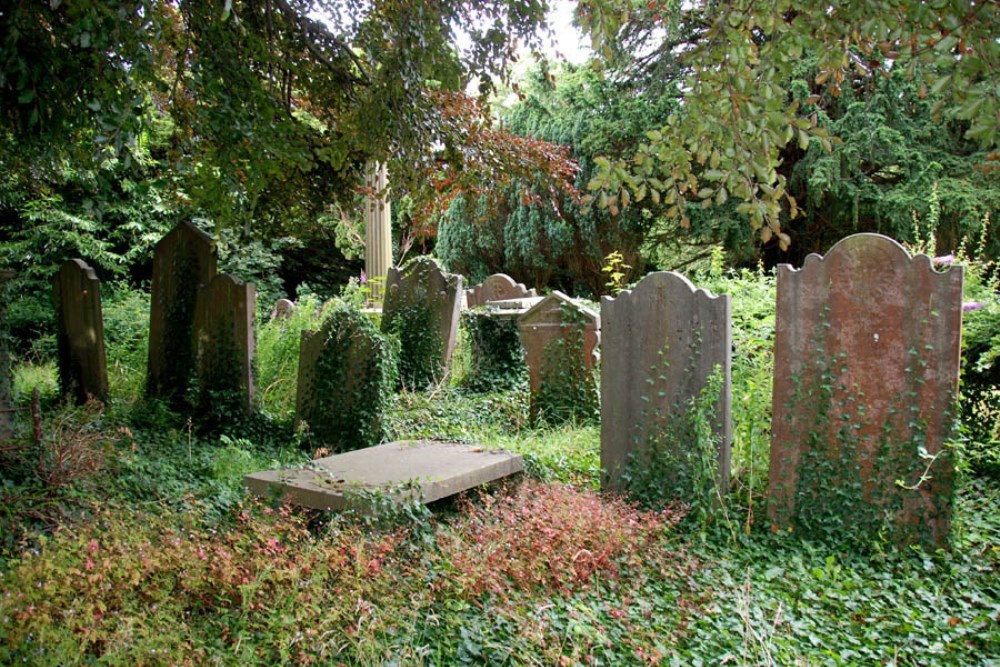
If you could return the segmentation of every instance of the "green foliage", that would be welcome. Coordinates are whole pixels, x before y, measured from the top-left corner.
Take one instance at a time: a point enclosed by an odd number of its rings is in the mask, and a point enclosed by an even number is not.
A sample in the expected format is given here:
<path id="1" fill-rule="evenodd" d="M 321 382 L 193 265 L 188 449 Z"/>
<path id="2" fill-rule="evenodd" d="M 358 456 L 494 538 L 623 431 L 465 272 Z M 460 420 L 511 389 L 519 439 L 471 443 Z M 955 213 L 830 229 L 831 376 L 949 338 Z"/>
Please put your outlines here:
<path id="1" fill-rule="evenodd" d="M 288 317 L 268 319 L 257 326 L 256 353 L 256 375 L 258 386 L 258 402 L 263 415 L 276 420 L 286 422 L 294 417 L 297 392 L 297 378 L 302 331 L 319 329 L 322 324 L 320 305 L 314 297 L 306 297 L 299 300 L 294 311 Z M 261 317 L 269 317 L 262 310 Z"/>
<path id="2" fill-rule="evenodd" d="M 469 366 L 462 384 L 475 391 L 494 391 L 513 388 L 526 382 L 527 372 L 517 321 L 511 318 L 500 318 L 483 308 L 464 310 L 459 319 L 467 335 L 469 348 Z"/>
<path id="3" fill-rule="evenodd" d="M 102 284 L 102 310 L 104 321 L 106 356 L 108 368 L 110 400 L 128 402 L 139 398 L 144 390 L 148 357 L 149 313 L 149 293 L 131 288 L 123 283 Z"/>
<path id="4" fill-rule="evenodd" d="M 307 423 L 312 444 L 341 452 L 377 445 L 385 434 L 385 414 L 391 404 L 398 377 L 399 351 L 394 340 L 381 332 L 371 319 L 355 307 L 345 303 L 337 303 L 325 313 L 323 327 L 314 335 L 321 337 L 322 348 L 311 371 L 307 371 L 307 397 L 299 397 L 299 404 L 303 409 L 299 417 Z"/>
<path id="5" fill-rule="evenodd" d="M 399 341 L 399 371 L 398 378 L 401 386 L 416 389 L 422 389 L 440 382 L 444 379 L 444 342 L 441 338 L 431 307 L 424 303 L 417 302 L 399 305 L 390 312 L 383 311 L 384 330 Z"/>
<path id="6" fill-rule="evenodd" d="M 596 422 L 600 416 L 599 386 L 594 370 L 588 366 L 585 356 L 584 331 L 587 317 L 575 307 L 562 304 L 561 335 L 551 338 L 542 352 L 539 387 L 531 398 L 533 421 L 554 424 L 570 422 L 583 424 Z"/>
<path id="7" fill-rule="evenodd" d="M 656 409 L 653 414 L 643 414 L 643 421 L 659 425 L 652 432 L 645 434 L 645 442 L 637 443 L 640 454 L 631 456 L 621 476 L 628 494 L 646 507 L 662 507 L 672 502 L 684 503 L 690 507 L 688 517 L 706 527 L 725 504 L 725 489 L 720 488 L 719 452 L 721 444 L 716 431 L 717 416 L 716 409 L 723 387 L 724 379 L 721 368 L 717 367 L 709 378 L 699 395 L 691 398 L 685 406 L 673 406 L 668 416 Z M 655 380 L 650 386 L 650 391 L 656 388 Z"/>

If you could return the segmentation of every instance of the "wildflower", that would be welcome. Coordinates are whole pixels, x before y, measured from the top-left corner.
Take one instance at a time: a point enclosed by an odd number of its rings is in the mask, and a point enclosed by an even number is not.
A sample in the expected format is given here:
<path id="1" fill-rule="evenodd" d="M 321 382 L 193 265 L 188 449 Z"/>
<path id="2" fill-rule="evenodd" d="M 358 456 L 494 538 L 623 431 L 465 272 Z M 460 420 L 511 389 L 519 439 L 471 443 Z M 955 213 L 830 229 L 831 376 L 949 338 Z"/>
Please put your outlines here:
<path id="1" fill-rule="evenodd" d="M 942 256 L 935 257 L 931 260 L 933 264 L 938 266 L 945 265 L 949 265 L 955 262 L 955 258 L 953 254 L 950 254 Z"/>
<path id="2" fill-rule="evenodd" d="M 966 312 L 974 311 L 982 309 L 985 305 L 985 304 L 981 302 L 967 302 L 963 303 L 962 310 Z"/>
<path id="3" fill-rule="evenodd" d="M 367 278 L 366 274 L 364 270 L 363 269 L 360 273 L 359 281 L 362 285 L 366 283 L 367 282 Z"/>

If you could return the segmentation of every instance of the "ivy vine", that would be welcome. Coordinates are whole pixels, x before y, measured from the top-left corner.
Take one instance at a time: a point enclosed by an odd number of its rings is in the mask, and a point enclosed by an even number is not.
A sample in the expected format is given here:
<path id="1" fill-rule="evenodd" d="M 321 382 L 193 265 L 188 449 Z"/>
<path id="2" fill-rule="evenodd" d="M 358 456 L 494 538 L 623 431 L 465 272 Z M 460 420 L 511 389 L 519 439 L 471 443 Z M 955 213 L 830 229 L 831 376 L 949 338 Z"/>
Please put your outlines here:
<path id="1" fill-rule="evenodd" d="M 461 316 L 461 324 L 467 333 L 471 357 L 464 385 L 475 391 L 493 391 L 510 389 L 526 383 L 527 369 L 516 320 L 512 318 L 498 318 L 485 308 L 474 308 L 463 312 Z"/>
<path id="2" fill-rule="evenodd" d="M 600 404 L 597 380 L 594 370 L 586 364 L 584 339 L 586 316 L 575 308 L 563 303 L 562 308 L 562 335 L 548 342 L 542 354 L 539 388 L 532 397 L 531 414 L 533 422 L 543 421 L 552 424 L 568 422 L 583 423 L 598 423 L 600 416 Z"/>

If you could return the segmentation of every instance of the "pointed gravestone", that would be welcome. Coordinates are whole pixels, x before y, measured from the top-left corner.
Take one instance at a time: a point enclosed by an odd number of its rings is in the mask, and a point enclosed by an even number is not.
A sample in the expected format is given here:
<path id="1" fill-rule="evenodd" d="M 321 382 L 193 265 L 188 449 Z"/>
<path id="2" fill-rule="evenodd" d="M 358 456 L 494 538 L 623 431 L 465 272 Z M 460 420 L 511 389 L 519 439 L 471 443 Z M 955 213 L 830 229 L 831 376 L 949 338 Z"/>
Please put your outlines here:
<path id="1" fill-rule="evenodd" d="M 100 282 L 90 267 L 80 259 L 72 259 L 65 262 L 53 280 L 53 294 L 56 316 L 60 387 L 63 394 L 73 394 L 76 404 L 84 404 L 90 397 L 105 400 L 108 394 L 108 382 L 100 289 Z"/>
<path id="2" fill-rule="evenodd" d="M 248 412 L 252 409 L 254 392 L 252 366 L 255 344 L 254 324 L 255 320 L 256 290 L 254 284 L 246 284 L 230 275 L 224 274 L 215 277 L 204 287 L 198 301 L 196 328 L 198 332 L 198 380 L 201 404 L 206 404 L 224 396 L 236 399 L 236 406 Z"/>
<path id="3" fill-rule="evenodd" d="M 593 371 L 596 360 L 596 350 L 600 337 L 600 317 L 589 309 L 581 307 L 563 293 L 555 291 L 528 310 L 518 321 L 519 332 L 529 373 L 532 421 L 542 418 L 552 421 L 594 418 L 598 408 L 597 386 Z"/>
<path id="4" fill-rule="evenodd" d="M 785 265 L 778 266 L 774 389 L 768 513 L 774 529 L 822 535 L 839 534 L 873 540 L 882 535 L 899 542 L 941 546 L 948 540 L 954 489 L 954 460 L 946 444 L 953 434 L 959 372 L 963 272 L 960 266 L 937 272 L 926 254 L 912 257 L 898 243 L 879 234 L 858 234 L 838 242 L 825 257 L 810 254 L 799 271 Z"/>
<path id="5" fill-rule="evenodd" d="M 400 342 L 400 380 L 404 386 L 421 388 L 443 378 L 448 368 L 455 344 L 460 312 L 463 278 L 459 275 L 446 273 L 436 261 L 429 258 L 419 258 L 409 263 L 403 268 L 390 268 L 388 275 L 382 318 L 382 331 L 398 335 Z"/>
<path id="6" fill-rule="evenodd" d="M 147 389 L 150 395 L 176 401 L 183 397 L 196 370 L 197 340 L 195 321 L 202 289 L 216 276 L 217 266 L 213 239 L 189 222 L 184 222 L 164 237 L 154 248 L 147 382 Z"/>
<path id="7" fill-rule="evenodd" d="M 729 295 L 716 296 L 695 287 L 679 273 L 657 272 L 644 277 L 633 290 L 623 292 L 615 298 L 604 296 L 601 306 L 602 339 L 601 374 L 601 463 L 604 473 L 602 488 L 618 490 L 628 487 L 623 477 L 633 465 L 636 475 L 651 472 L 663 478 L 647 481 L 663 485 L 668 492 L 689 493 L 692 480 L 702 471 L 714 475 L 723 494 L 727 488 L 730 462 L 731 342 Z M 713 448 L 710 458 L 694 450 L 697 435 L 694 431 L 693 412 L 699 404 L 711 409 L 713 442 L 703 443 Z M 712 471 L 697 469 L 712 461 Z"/>
<path id="8" fill-rule="evenodd" d="M 466 301 L 469 308 L 482 306 L 491 301 L 503 301 L 538 297 L 535 289 L 527 289 L 523 283 L 516 283 L 509 275 L 498 273 L 490 276 L 482 283 L 466 291 Z"/>
<path id="9" fill-rule="evenodd" d="M 341 452 L 372 446 L 380 442 L 384 434 L 384 412 L 395 389 L 396 375 L 395 359 L 389 337 L 381 333 L 366 314 L 350 308 L 341 308 L 330 313 L 320 331 L 303 331 L 301 339 L 296 410 L 296 426 L 307 425 L 317 444 Z"/>

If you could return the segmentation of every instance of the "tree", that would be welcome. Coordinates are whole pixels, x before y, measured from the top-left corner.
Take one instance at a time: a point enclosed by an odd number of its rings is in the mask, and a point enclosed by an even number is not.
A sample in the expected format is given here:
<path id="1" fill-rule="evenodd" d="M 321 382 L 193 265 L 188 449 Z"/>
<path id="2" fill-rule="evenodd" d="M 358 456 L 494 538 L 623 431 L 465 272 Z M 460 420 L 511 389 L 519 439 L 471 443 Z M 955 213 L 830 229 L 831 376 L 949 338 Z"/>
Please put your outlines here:
<path id="1" fill-rule="evenodd" d="M 942 96 L 934 114 L 965 123 L 964 138 L 992 150 L 998 143 L 1000 101 L 997 74 L 1000 70 L 1000 19 L 991 1 L 927 0 L 904 3 L 889 0 L 861 3 L 832 3 L 810 0 L 776 0 L 767 4 L 750 0 L 704 0 L 692 3 L 657 0 L 639 3 L 623 0 L 583 0 L 578 15 L 600 51 L 613 56 L 616 43 L 633 34 L 635 25 L 653 27 L 645 31 L 650 63 L 665 62 L 684 75 L 683 105 L 665 122 L 649 128 L 648 138 L 628 164 L 620 160 L 605 167 L 594 181 L 605 191 L 609 206 L 620 204 L 627 195 L 656 190 L 669 206 L 667 214 L 689 225 L 688 200 L 709 207 L 737 199 L 736 209 L 765 242 L 774 236 L 784 249 L 792 241 L 781 225 L 799 215 L 799 203 L 789 193 L 787 176 L 780 172 L 782 151 L 791 144 L 804 150 L 814 143 L 830 152 L 834 144 L 812 108 L 816 98 L 797 99 L 788 88 L 794 69 L 804 55 L 817 56 L 816 84 L 833 95 L 902 70 L 920 83 L 920 93 Z"/>

